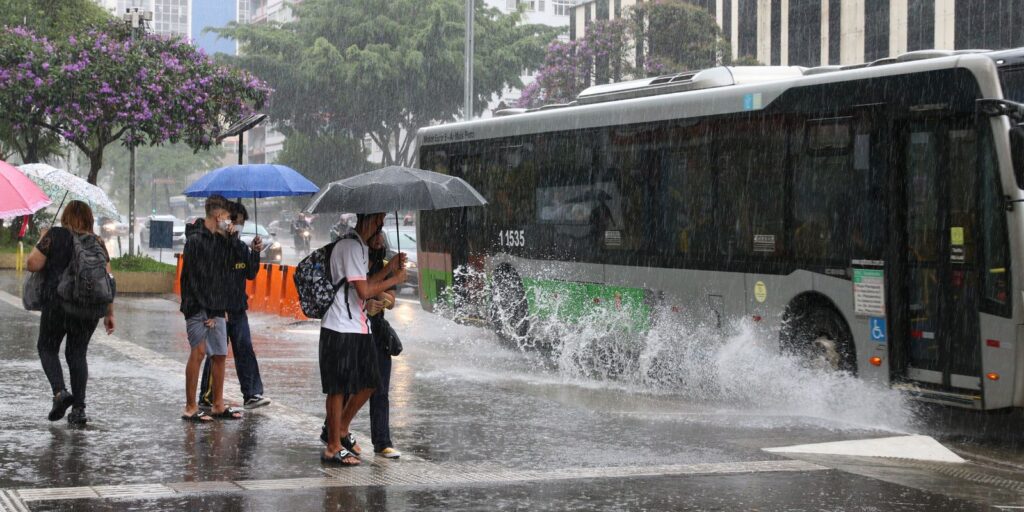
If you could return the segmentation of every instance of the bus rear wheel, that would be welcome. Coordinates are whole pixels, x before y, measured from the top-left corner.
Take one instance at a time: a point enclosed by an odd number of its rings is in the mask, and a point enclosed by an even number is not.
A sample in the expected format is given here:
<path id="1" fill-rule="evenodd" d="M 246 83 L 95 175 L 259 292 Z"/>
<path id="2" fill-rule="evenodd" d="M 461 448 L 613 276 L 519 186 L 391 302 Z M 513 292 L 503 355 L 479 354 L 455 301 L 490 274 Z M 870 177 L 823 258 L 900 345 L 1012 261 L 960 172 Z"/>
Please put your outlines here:
<path id="1" fill-rule="evenodd" d="M 846 323 L 838 313 L 827 307 L 812 307 L 791 313 L 784 323 L 781 335 L 782 348 L 784 352 L 800 357 L 809 368 L 857 375 L 856 357 L 853 340 Z"/>
<path id="2" fill-rule="evenodd" d="M 507 266 L 503 266 L 496 270 L 492 279 L 490 313 L 490 320 L 499 336 L 506 341 L 517 341 L 525 339 L 529 331 L 528 308 L 524 287 L 520 277 L 515 270 Z"/>

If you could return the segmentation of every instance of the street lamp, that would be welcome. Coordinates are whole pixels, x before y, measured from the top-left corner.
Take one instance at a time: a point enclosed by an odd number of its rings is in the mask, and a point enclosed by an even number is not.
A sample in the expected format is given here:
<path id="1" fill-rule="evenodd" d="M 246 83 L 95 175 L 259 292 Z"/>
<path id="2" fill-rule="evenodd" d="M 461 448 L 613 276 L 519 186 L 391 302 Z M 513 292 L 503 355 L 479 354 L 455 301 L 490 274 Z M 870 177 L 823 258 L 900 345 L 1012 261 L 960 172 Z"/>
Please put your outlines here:
<path id="1" fill-rule="evenodd" d="M 136 152 L 134 142 L 134 128 L 131 132 L 133 142 L 130 148 L 129 193 L 129 254 L 135 255 L 135 229 L 136 225 L 135 212 L 135 201 L 136 179 L 135 167 L 136 161 Z M 144 33 L 146 28 L 146 23 L 153 21 L 153 15 L 152 11 L 142 11 L 138 8 L 128 8 L 123 16 L 124 22 L 132 29 L 131 32 L 133 40 L 139 33 Z"/>

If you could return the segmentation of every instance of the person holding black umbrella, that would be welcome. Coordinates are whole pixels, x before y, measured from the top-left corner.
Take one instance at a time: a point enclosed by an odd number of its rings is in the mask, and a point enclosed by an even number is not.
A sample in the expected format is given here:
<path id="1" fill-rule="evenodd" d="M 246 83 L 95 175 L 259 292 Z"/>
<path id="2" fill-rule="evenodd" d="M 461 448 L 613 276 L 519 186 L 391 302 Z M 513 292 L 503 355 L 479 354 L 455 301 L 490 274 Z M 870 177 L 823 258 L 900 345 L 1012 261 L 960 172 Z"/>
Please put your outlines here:
<path id="1" fill-rule="evenodd" d="M 321 456 L 321 461 L 346 466 L 360 465 L 359 457 L 362 451 L 350 431 L 351 421 L 380 384 L 381 379 L 377 358 L 378 349 L 374 341 L 366 311 L 366 301 L 405 281 L 405 255 L 400 253 L 389 261 L 383 272 L 392 276 L 383 280 L 368 281 L 368 241 L 383 229 L 385 215 L 380 213 L 358 215 L 356 229 L 347 230 L 333 248 L 330 258 L 330 273 L 339 286 L 332 305 L 322 320 L 319 347 L 319 362 L 323 393 L 327 394 L 326 405 L 328 432 L 328 444 Z"/>

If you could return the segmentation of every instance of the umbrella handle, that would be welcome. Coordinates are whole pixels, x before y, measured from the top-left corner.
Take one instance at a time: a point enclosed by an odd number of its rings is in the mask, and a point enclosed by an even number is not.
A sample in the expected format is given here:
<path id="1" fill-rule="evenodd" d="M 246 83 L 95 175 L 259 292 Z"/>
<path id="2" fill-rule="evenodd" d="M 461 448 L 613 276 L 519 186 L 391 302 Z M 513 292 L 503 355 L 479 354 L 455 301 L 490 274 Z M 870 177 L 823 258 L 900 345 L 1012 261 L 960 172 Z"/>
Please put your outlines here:
<path id="1" fill-rule="evenodd" d="M 54 215 L 54 217 L 51 221 L 51 224 L 49 229 L 52 229 L 55 224 L 57 218 L 57 214 L 61 211 L 60 210 L 63 206 L 68 194 L 68 191 L 66 190 L 64 195 Z"/>

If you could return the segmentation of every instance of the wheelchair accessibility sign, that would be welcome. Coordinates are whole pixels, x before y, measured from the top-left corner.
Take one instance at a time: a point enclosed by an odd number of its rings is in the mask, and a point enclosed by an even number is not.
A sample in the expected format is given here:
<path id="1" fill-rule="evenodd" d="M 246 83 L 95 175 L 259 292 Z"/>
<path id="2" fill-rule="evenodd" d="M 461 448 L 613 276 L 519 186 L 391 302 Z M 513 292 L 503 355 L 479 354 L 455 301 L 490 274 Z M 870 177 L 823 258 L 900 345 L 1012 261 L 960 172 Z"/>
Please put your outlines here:
<path id="1" fill-rule="evenodd" d="M 884 343 L 887 341 L 886 330 L 886 320 L 882 317 L 869 317 L 870 334 L 871 340 L 875 342 Z"/>

